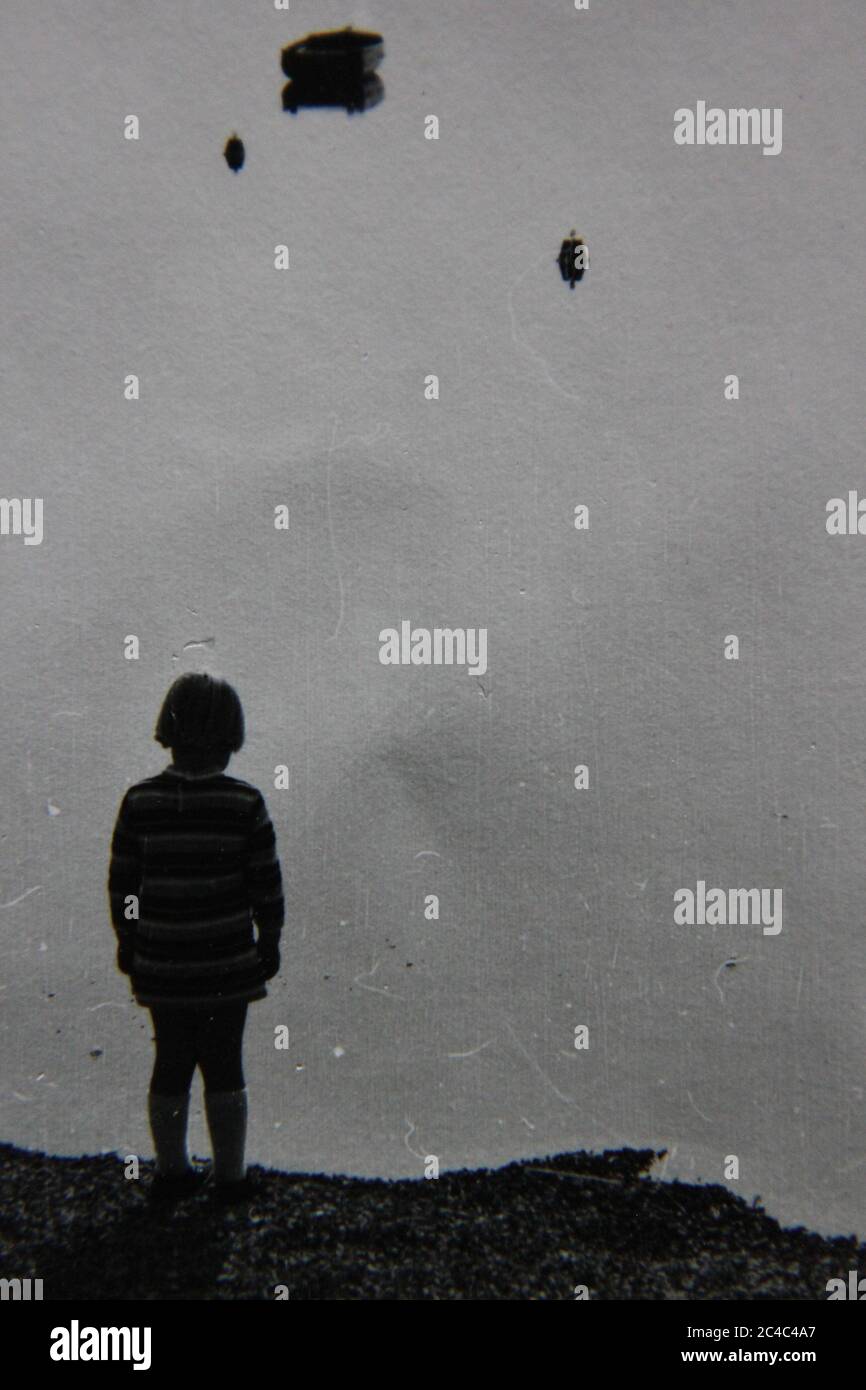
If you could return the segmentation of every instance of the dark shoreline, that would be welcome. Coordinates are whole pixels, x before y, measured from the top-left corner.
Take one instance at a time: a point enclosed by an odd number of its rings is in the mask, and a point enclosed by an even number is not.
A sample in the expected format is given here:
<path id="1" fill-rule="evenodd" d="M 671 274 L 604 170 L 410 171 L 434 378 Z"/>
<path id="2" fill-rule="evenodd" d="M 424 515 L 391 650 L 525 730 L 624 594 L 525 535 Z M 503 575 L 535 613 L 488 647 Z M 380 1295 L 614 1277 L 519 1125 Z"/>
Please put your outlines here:
<path id="1" fill-rule="evenodd" d="M 118 1156 L 54 1157 L 4 1144 L 0 1146 L 0 1278 L 42 1278 L 44 1300 L 272 1300 L 280 1284 L 292 1299 L 573 1300 L 576 1285 L 586 1285 L 590 1299 L 827 1300 L 826 1281 L 866 1267 L 866 1246 L 849 1237 L 826 1238 L 799 1228 L 789 1229 L 722 1187 L 659 1182 L 644 1175 L 656 1156 L 651 1150 L 568 1155 L 515 1162 L 498 1169 L 449 1172 L 436 1179 L 388 1180 L 289 1173 L 253 1167 L 258 1195 L 238 1208 L 218 1208 L 206 1191 L 171 1208 L 156 1207 L 146 1196 L 153 1170 L 144 1162 L 139 1181 L 127 1181 Z"/>

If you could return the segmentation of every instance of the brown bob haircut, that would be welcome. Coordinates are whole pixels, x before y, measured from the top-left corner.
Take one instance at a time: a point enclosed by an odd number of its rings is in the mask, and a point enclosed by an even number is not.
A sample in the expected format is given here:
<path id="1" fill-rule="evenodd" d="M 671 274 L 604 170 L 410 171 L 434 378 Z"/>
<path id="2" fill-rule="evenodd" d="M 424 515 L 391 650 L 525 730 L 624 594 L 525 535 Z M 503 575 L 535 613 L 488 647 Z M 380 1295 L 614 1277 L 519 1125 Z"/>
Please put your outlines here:
<path id="1" fill-rule="evenodd" d="M 171 686 L 162 705 L 154 735 L 155 740 L 166 748 L 196 751 L 217 751 L 227 754 L 236 752 L 243 746 L 245 733 L 243 711 L 237 692 L 224 680 L 202 673 L 186 673 L 178 678 Z"/>

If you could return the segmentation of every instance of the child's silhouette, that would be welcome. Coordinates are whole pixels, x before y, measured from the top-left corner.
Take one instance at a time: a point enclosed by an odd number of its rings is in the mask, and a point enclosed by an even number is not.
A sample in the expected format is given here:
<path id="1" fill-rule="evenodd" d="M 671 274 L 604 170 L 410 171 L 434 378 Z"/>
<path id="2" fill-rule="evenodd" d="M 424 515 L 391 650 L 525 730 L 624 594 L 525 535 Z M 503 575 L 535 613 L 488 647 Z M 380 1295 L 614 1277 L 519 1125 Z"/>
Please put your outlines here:
<path id="1" fill-rule="evenodd" d="M 279 941 L 284 918 L 282 880 L 273 827 L 262 795 L 254 786 L 225 774 L 225 766 L 244 741 L 244 716 L 237 693 L 224 681 L 191 672 L 176 679 L 165 699 L 153 737 L 172 752 L 173 762 L 164 771 L 129 788 L 123 797 L 113 834 L 108 882 L 112 921 L 118 940 L 117 967 L 130 977 L 135 1000 L 152 1011 L 156 1052 L 148 1099 L 150 1123 L 158 1160 L 154 1193 L 171 1197 L 195 1188 L 201 1175 L 189 1165 L 186 1136 L 190 1086 L 197 1064 L 203 1075 L 206 1115 L 213 1148 L 213 1172 L 218 1194 L 230 1198 L 246 1191 L 245 1149 L 247 1098 L 242 1063 L 242 1041 L 248 1003 L 266 996 L 265 982 L 280 970 Z M 137 898 L 137 916 L 127 917 L 129 897 Z"/>

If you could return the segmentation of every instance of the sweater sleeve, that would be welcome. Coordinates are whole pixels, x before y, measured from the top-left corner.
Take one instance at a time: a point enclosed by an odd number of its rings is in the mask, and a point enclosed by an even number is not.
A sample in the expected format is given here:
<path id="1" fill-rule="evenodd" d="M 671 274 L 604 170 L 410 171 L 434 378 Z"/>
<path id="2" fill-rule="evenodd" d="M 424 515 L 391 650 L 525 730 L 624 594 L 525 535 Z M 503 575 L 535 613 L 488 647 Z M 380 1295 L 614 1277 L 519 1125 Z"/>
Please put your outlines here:
<path id="1" fill-rule="evenodd" d="M 133 823 L 127 793 L 124 797 L 119 810 L 112 836 L 108 880 L 108 890 L 112 925 L 120 942 L 130 939 L 134 932 L 135 923 L 124 916 L 125 900 L 130 895 L 138 895 L 140 889 L 142 872 L 142 861 L 140 840 Z"/>
<path id="2" fill-rule="evenodd" d="M 246 872 L 248 889 L 254 920 L 258 929 L 258 940 L 275 944 L 279 941 L 284 920 L 285 911 L 281 867 L 277 853 L 275 832 L 263 797 L 259 792 L 247 840 L 247 855 Z"/>

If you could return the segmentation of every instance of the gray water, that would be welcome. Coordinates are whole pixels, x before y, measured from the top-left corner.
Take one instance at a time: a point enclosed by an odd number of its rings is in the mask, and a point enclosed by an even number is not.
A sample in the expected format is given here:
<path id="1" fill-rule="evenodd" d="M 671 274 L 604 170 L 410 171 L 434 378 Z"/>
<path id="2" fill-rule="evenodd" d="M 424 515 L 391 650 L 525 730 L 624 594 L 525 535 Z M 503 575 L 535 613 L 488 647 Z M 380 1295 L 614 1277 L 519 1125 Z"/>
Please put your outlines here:
<path id="1" fill-rule="evenodd" d="M 6 1 L 3 18 L 3 496 L 44 498 L 44 542 L 0 537 L 4 719 L 0 845 L 2 1138 L 56 1152 L 151 1153 L 145 1116 L 150 1022 L 116 972 L 105 890 L 109 836 L 124 787 L 166 765 L 150 735 L 167 685 L 183 669 L 211 670 L 235 683 L 246 708 L 249 741 L 228 770 L 263 788 L 276 825 L 289 899 L 281 978 L 251 1014 L 246 1053 L 251 1102 L 250 1159 L 285 1168 L 419 1176 L 429 1154 L 445 1169 L 579 1148 L 646 1146 L 669 1151 L 657 1172 L 717 1183 L 736 1154 L 741 1176 L 727 1185 L 784 1220 L 831 1232 L 865 1231 L 863 707 L 866 539 L 827 536 L 825 503 L 862 485 L 863 207 L 862 4 L 756 0 L 712 4 L 490 0 L 345 4 L 151 0 Z M 353 23 L 385 33 L 384 103 L 364 114 L 280 110 L 279 48 L 311 29 Z M 402 621 L 488 630 L 488 671 L 380 665 L 378 633 Z M 696 103 L 784 109 L 783 149 L 675 146 L 673 111 Z M 674 892 L 697 884 L 783 889 L 784 927 L 674 925 Z M 553 262 L 571 226 L 587 237 L 591 269 L 572 293 Z M 247 145 L 244 171 L 229 173 L 221 149 L 235 129 Z M 140 401 L 123 400 L 126 374 L 140 375 Z M 290 505 L 289 533 L 273 529 L 276 504 Z M 440 920 L 424 920 L 424 895 L 440 895 Z M 740 375 L 740 400 L 723 399 L 727 374 Z M 290 270 L 274 270 L 275 245 L 290 247 Z M 426 115 L 439 115 L 439 142 L 423 139 Z M 723 659 L 726 635 L 740 637 L 740 660 Z M 122 138 L 128 113 L 142 123 L 138 142 Z M 424 400 L 427 374 L 440 376 L 440 400 Z M 126 635 L 139 636 L 140 660 L 123 659 Z M 588 532 L 571 523 L 579 503 L 591 509 Z M 192 1145 L 208 1151 L 199 1104 Z M 575 765 L 588 765 L 590 788 L 574 790 Z M 274 767 L 286 763 L 291 787 L 275 790 Z M 290 1027 L 290 1049 L 274 1049 L 277 1025 Z"/>

